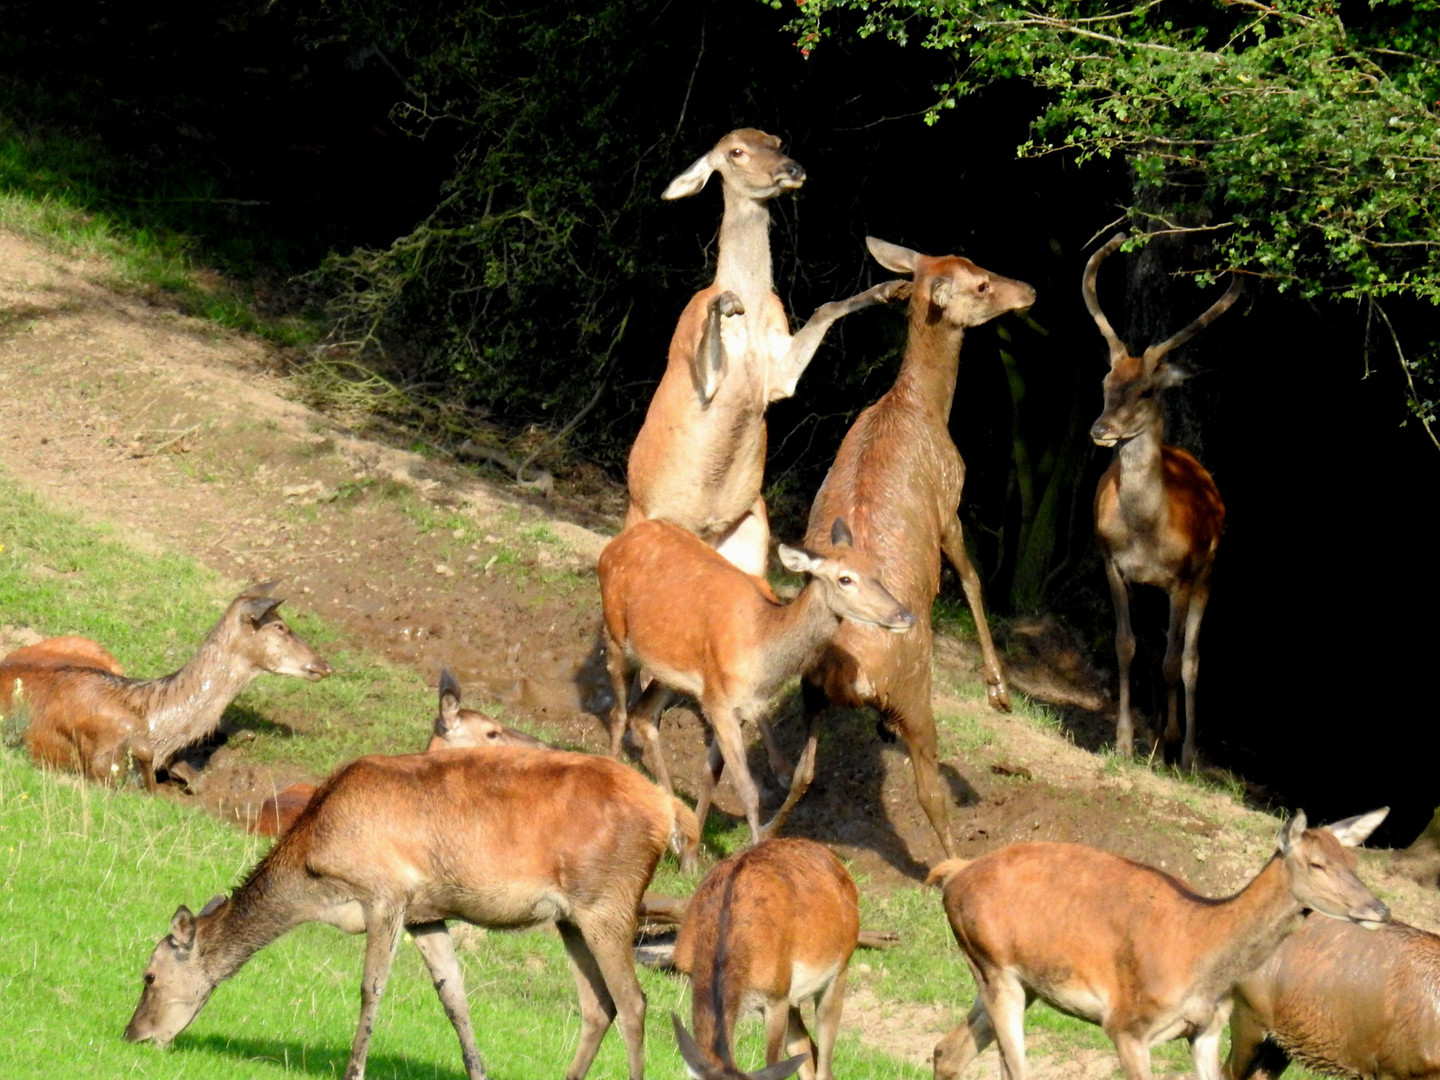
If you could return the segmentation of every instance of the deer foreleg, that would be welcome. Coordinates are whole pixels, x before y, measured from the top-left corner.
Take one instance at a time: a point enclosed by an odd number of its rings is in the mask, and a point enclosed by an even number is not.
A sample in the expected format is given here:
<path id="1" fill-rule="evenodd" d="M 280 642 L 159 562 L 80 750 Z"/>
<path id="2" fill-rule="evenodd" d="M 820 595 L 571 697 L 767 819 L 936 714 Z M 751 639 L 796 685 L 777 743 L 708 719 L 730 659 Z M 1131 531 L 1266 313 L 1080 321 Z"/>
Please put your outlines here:
<path id="1" fill-rule="evenodd" d="M 764 582 L 768 565 L 770 537 L 767 511 L 762 497 L 757 497 L 751 508 L 715 545 L 717 552 L 734 565 Z"/>
<path id="2" fill-rule="evenodd" d="M 368 1049 L 379 1004 L 390 972 L 403 923 L 401 910 L 372 907 L 365 912 L 365 926 L 367 938 L 361 989 L 361 1009 L 350 1057 L 345 1074 L 345 1080 L 363 1080 Z"/>
<path id="3" fill-rule="evenodd" d="M 721 330 L 722 317 L 744 315 L 744 307 L 736 293 L 726 290 L 710 300 L 699 340 L 690 358 L 690 370 L 694 387 L 701 405 L 709 405 L 725 376 L 728 366 Z"/>
<path id="4" fill-rule="evenodd" d="M 707 740 L 707 766 L 702 775 L 695 808 L 695 812 L 703 843 L 703 835 L 705 823 L 715 790 L 724 769 L 724 758 L 711 728 Z M 693 873 L 695 869 L 694 860 L 690 860 L 688 866 L 682 859 L 682 872 Z"/>
<path id="5" fill-rule="evenodd" d="M 1167 717 L 1164 732 L 1165 745 L 1171 746 L 1180 741 L 1179 700 L 1184 652 L 1189 643 L 1187 629 L 1191 592 L 1188 586 L 1178 585 L 1169 592 L 1169 613 L 1166 650 L 1162 671 L 1167 693 Z M 1187 737 L 1181 760 L 1182 768 L 1189 768 L 1191 763 L 1187 758 L 1193 758 L 1193 747 Z M 1187 714 L 1187 733 L 1189 729 L 1189 718 Z"/>
<path id="6" fill-rule="evenodd" d="M 930 686 L 927 649 L 926 669 L 920 683 L 906 701 L 897 704 L 892 697 L 892 711 L 896 716 L 896 729 L 905 743 L 910 756 L 917 789 L 917 797 L 938 838 L 947 858 L 955 857 L 957 852 L 950 826 L 947 798 L 940 778 L 938 764 L 938 741 L 929 698 Z"/>
<path id="7" fill-rule="evenodd" d="M 962 528 L 958 518 L 950 518 L 941 535 L 942 550 L 959 575 L 964 593 L 975 620 L 977 636 L 980 643 L 989 705 L 998 711 L 1007 712 L 1011 711 L 1011 702 L 989 628 L 984 608 L 981 582 L 965 547 Z"/>
<path id="8" fill-rule="evenodd" d="M 1208 588 L 1198 586 L 1192 596 L 1186 618 L 1182 672 L 1185 695 L 1185 736 L 1181 761 L 1183 769 L 1193 768 L 1196 753 L 1197 722 L 1196 705 L 1196 689 L 1198 681 L 1198 638 L 1205 608 L 1208 601 Z"/>
<path id="9" fill-rule="evenodd" d="M 783 803 L 763 829 L 762 834 L 767 839 L 775 835 L 783 825 L 793 808 L 803 796 L 812 782 L 814 776 L 819 724 L 827 704 L 822 690 L 806 682 L 803 692 L 808 730 L 805 744 L 790 781 L 789 790 Z"/>
<path id="10" fill-rule="evenodd" d="M 749 770 L 743 736 L 743 717 L 740 710 L 729 705 L 711 710 L 707 707 L 706 712 L 711 719 L 712 731 L 725 765 L 730 771 L 731 781 L 741 801 L 750 829 L 752 844 L 759 843 L 763 837 L 759 813 L 759 798 L 758 791 Z"/>
<path id="11" fill-rule="evenodd" d="M 1105 566 L 1116 615 L 1116 649 L 1119 680 L 1119 699 L 1115 751 L 1121 757 L 1131 757 L 1134 747 L 1134 729 L 1131 711 L 1130 671 L 1135 651 L 1135 639 L 1130 618 L 1128 586 L 1114 561 L 1107 558 Z"/>
<path id="12" fill-rule="evenodd" d="M 893 299 L 911 284 L 907 281 L 898 279 L 885 282 L 846 299 L 827 303 L 816 309 L 804 326 L 792 337 L 785 354 L 776 361 L 768 380 L 768 401 L 774 401 L 793 396 L 798 381 L 813 357 L 830 326 L 841 317 L 866 307 Z"/>
<path id="13" fill-rule="evenodd" d="M 450 935 L 444 922 L 412 925 L 409 929 L 418 950 L 424 959 L 442 1005 L 459 1039 L 465 1069 L 470 1080 L 485 1080 L 486 1075 L 476 1046 L 462 974 Z"/>

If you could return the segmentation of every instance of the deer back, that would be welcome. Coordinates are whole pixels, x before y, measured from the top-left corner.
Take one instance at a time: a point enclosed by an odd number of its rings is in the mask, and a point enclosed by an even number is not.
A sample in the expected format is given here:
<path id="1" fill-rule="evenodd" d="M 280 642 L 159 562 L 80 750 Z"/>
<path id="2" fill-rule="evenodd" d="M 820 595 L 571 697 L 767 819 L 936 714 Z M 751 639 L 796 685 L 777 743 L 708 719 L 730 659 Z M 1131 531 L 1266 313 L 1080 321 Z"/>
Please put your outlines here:
<path id="1" fill-rule="evenodd" d="M 96 642 L 77 636 L 61 636 L 46 639 L 34 644 L 16 649 L 0 660 L 0 679 L 7 669 L 19 667 L 60 667 L 64 666 L 97 669 L 116 675 L 123 675 L 122 665 L 110 652 Z"/>

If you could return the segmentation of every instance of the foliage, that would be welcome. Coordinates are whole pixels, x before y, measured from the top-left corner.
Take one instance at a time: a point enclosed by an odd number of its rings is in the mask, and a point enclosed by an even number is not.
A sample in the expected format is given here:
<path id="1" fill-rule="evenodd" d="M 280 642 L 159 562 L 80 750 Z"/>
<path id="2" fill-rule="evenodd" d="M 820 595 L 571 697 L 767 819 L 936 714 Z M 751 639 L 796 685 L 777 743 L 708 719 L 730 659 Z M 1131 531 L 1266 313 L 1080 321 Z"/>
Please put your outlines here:
<path id="1" fill-rule="evenodd" d="M 1174 5 L 1151 0 L 1125 6 L 1105 0 L 1067 0 L 1032 6 L 955 0 L 808 0 L 795 24 L 807 51 L 843 22 L 837 9 L 862 10 L 860 21 L 842 23 L 858 35 L 884 34 L 902 44 L 913 38 L 954 57 L 958 71 L 927 114 L 931 123 L 962 96 L 995 81 L 1020 79 L 1045 91 L 1022 156 L 1067 151 L 1082 162 L 1121 154 L 1130 167 L 1134 187 L 1124 216 L 1145 232 L 1202 231 L 1214 241 L 1213 270 L 1234 269 L 1310 299 L 1359 301 L 1367 306 L 1375 336 L 1400 354 L 1417 415 L 1428 429 L 1435 413 L 1437 343 L 1428 332 L 1423 348 L 1407 356 L 1388 312 L 1395 300 L 1395 323 L 1420 322 L 1440 300 L 1440 41 L 1434 33 L 1436 0 L 1376 0 L 1367 7 L 1338 5 L 1326 0 L 1292 0 L 1273 6 L 1252 0 Z"/>

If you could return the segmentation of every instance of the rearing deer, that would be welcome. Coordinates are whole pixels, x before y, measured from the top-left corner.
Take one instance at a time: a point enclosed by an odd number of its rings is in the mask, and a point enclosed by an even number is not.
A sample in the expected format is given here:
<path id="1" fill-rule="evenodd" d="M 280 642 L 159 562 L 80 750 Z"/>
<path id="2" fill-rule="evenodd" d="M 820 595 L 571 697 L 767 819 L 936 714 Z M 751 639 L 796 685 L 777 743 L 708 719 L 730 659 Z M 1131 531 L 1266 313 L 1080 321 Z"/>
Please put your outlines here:
<path id="1" fill-rule="evenodd" d="M 720 175 L 724 204 L 715 281 L 692 298 L 681 316 L 670 344 L 668 364 L 631 451 L 628 468 L 630 503 L 625 526 L 647 519 L 668 520 L 694 532 L 744 571 L 763 578 L 769 550 L 768 520 L 761 492 L 766 449 L 765 410 L 770 402 L 790 397 L 830 325 L 842 316 L 893 296 L 900 282 L 884 283 L 850 298 L 822 305 L 792 337 L 784 308 L 773 287 L 767 201 L 805 183 L 805 169 L 782 152 L 779 138 L 748 127 L 729 133 L 669 185 L 661 197 L 671 200 L 699 193 L 713 173 Z"/>
<path id="2" fill-rule="evenodd" d="M 1135 636 L 1131 626 L 1128 589 L 1131 583 L 1159 586 L 1169 598 L 1169 624 L 1163 672 L 1168 696 L 1166 743 L 1179 739 L 1177 683 L 1183 680 L 1186 724 L 1180 766 L 1189 770 L 1195 759 L 1195 688 L 1198 676 L 1198 636 L 1210 588 L 1211 573 L 1226 511 L 1212 476 L 1187 450 L 1164 444 L 1163 391 L 1186 379 L 1189 374 L 1165 363 L 1163 358 L 1231 307 L 1242 291 L 1238 278 L 1208 310 L 1170 338 L 1146 349 L 1140 357 L 1132 355 L 1111 327 L 1097 300 L 1096 277 L 1100 263 L 1126 239 L 1119 233 L 1092 255 L 1081 278 L 1084 301 L 1108 346 L 1110 368 L 1103 381 L 1104 410 L 1091 429 L 1091 438 L 1100 446 L 1117 448 L 1114 461 L 1098 483 L 1094 509 L 1096 530 L 1116 611 L 1116 642 L 1120 693 L 1115 752 L 1127 757 L 1133 752 L 1133 722 L 1130 699 L 1130 668 L 1135 652 Z"/>
<path id="3" fill-rule="evenodd" d="M 1036 297 L 1031 285 L 993 274 L 958 256 L 932 257 L 872 238 L 866 240 L 872 255 L 889 270 L 913 275 L 909 299 L 909 336 L 895 386 L 856 419 L 812 505 L 806 544 L 824 553 L 827 523 L 841 516 L 850 522 L 856 548 L 874 557 L 887 587 L 916 614 L 916 629 L 902 638 L 851 622 L 843 625 L 817 665 L 806 675 L 805 692 L 810 732 L 792 783 L 792 794 L 776 817 L 781 820 L 813 776 L 818 718 L 826 701 L 853 706 L 874 704 L 903 739 L 910 754 L 920 802 L 947 855 L 954 855 L 947 805 L 938 770 L 936 733 L 931 701 L 932 606 L 939 587 L 942 553 L 956 568 L 976 622 L 989 701 L 995 709 L 1009 710 L 1009 697 L 986 622 L 979 577 L 967 556 L 958 513 L 965 473 L 964 465 L 947 428 L 965 330 L 1002 314 L 1031 307 Z"/>

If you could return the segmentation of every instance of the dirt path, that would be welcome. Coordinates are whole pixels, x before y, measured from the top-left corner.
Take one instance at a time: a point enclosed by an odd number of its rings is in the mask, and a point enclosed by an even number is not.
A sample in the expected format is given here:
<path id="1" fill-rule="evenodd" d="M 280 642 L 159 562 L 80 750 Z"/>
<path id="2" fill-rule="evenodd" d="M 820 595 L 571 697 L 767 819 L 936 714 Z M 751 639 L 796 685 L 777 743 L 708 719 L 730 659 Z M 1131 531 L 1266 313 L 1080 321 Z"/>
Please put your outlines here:
<path id="1" fill-rule="evenodd" d="M 495 699 L 571 745 L 600 750 L 609 693 L 597 651 L 598 597 L 592 566 L 607 537 L 577 522 L 598 516 L 582 507 L 563 508 L 481 480 L 451 465 L 360 438 L 294 400 L 269 347 L 104 287 L 102 268 L 57 257 L 25 239 L 0 230 L 0 468 L 56 506 L 111 524 L 131 543 L 189 553 L 235 583 L 281 578 L 292 606 L 311 608 L 338 624 L 353 643 L 415 668 L 433 685 L 442 663 L 477 697 Z M 936 704 L 974 737 L 949 737 L 942 764 L 956 800 L 956 833 L 967 856 L 1022 837 L 1085 841 L 1163 866 L 1215 894 L 1233 889 L 1254 873 L 1272 844 L 1273 822 L 1224 799 L 1141 771 L 1116 769 L 1047 728 L 990 714 L 976 698 L 946 697 Z M 822 740 L 822 775 L 792 818 L 791 830 L 832 843 L 876 887 L 914 881 L 941 853 L 916 805 L 906 757 L 875 739 L 873 719 L 856 713 L 838 718 Z M 908 1008 L 867 998 L 860 985 L 853 1011 L 868 1041 L 920 1063 L 949 1019 L 946 1010 Z M 1369 877 L 1411 922 L 1440 924 L 1438 897 L 1386 873 L 1383 855 L 1369 856 Z M 692 790 L 704 759 L 697 718 L 677 710 L 667 721 L 667 749 L 682 790 Z M 205 783 L 234 801 L 236 785 L 270 786 L 239 749 Z M 1056 698 L 1097 708 L 1105 703 L 1093 679 L 1031 672 L 1030 685 L 1051 680 Z M 967 647 L 944 639 L 937 647 L 938 686 L 953 687 L 977 668 Z M 1050 1073 L 1073 1079 L 1109 1074 L 1098 1059 L 1051 1063 Z M 781 739 L 799 743 L 799 719 L 787 713 L 780 723 Z M 724 788 L 718 807 L 738 811 Z"/>

